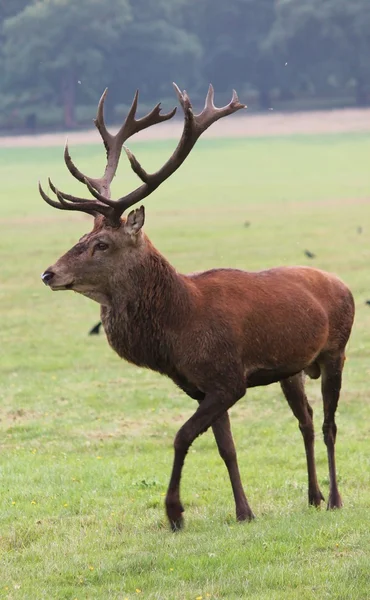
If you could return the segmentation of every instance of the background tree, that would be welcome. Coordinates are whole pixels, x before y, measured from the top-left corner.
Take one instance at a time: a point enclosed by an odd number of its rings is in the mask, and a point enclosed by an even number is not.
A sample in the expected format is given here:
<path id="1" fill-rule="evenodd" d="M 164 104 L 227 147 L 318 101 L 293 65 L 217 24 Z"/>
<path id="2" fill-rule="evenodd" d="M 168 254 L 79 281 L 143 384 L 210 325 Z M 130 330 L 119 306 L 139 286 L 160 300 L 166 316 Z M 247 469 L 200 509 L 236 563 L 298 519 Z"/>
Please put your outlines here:
<path id="1" fill-rule="evenodd" d="M 109 101 L 112 105 L 131 102 L 134 89 L 140 89 L 141 101 L 151 102 L 169 98 L 169 102 L 172 106 L 174 100 L 171 82 L 175 81 L 181 86 L 197 88 L 202 79 L 198 66 L 202 53 L 202 45 L 196 33 L 184 28 L 182 13 L 188 0 L 159 0 L 148 2 L 148 0 L 131 0 L 132 19 L 124 34 L 106 47 L 107 71 L 104 82 L 109 88 Z"/>
<path id="2" fill-rule="evenodd" d="M 34 101 L 48 100 L 62 105 L 64 110 L 64 124 L 68 127 L 75 126 L 75 106 L 78 92 L 79 100 L 84 101 L 96 88 L 100 88 L 105 66 L 106 48 L 115 43 L 132 21 L 131 10 L 128 0 L 111 0 L 105 3 L 98 0 L 80 0 L 74 3 L 67 0 L 39 1 L 30 4 L 21 12 L 5 21 L 3 29 L 5 37 L 4 56 L 7 66 L 7 80 L 14 89 L 26 89 Z"/>
<path id="3" fill-rule="evenodd" d="M 203 56 L 200 66 L 201 75 L 208 81 L 212 81 L 217 88 L 225 91 L 233 87 L 240 89 L 249 85 L 258 89 L 260 105 L 267 109 L 270 105 L 270 92 L 275 84 L 275 58 L 269 47 L 265 47 L 265 40 L 273 25 L 275 18 L 275 0 L 236 0 L 227 3 L 210 0 L 189 0 L 185 11 L 187 27 L 196 32 L 203 45 Z"/>
<path id="4" fill-rule="evenodd" d="M 12 0 L 10 3 L 9 0 L 0 0 L 0 23 L 2 23 L 5 19 L 15 15 L 22 11 L 25 7 L 33 3 L 34 0 Z"/>
<path id="5" fill-rule="evenodd" d="M 267 42 L 272 51 L 276 49 L 283 53 L 289 64 L 290 86 L 310 85 L 314 93 L 319 93 L 330 85 L 334 85 L 343 92 L 346 86 L 353 84 L 356 89 L 356 102 L 360 105 L 368 104 L 370 99 L 370 63 L 368 59 L 370 55 L 370 3 L 366 0 L 294 0 L 280 0 L 277 4 L 276 19 Z"/>
<path id="6" fill-rule="evenodd" d="M 370 0 L 236 0 L 226 3 L 222 0 L 85 0 L 74 2 L 65 0 L 0 0 L 0 124 L 16 124 L 27 118 L 28 125 L 37 117 L 44 123 L 60 123 L 62 113 L 64 126 L 71 127 L 84 121 L 84 114 L 90 118 L 98 97 L 106 85 L 111 89 L 107 105 L 108 121 L 117 120 L 131 101 L 134 88 L 140 88 L 143 108 L 159 100 L 172 105 L 173 97 L 170 82 L 174 80 L 182 87 L 191 88 L 193 100 L 212 81 L 217 89 L 219 101 L 227 100 L 231 86 L 235 87 L 250 106 L 258 102 L 260 108 L 279 107 L 279 99 L 302 101 L 309 95 L 315 108 L 322 100 L 329 106 L 356 102 L 359 106 L 370 103 Z"/>

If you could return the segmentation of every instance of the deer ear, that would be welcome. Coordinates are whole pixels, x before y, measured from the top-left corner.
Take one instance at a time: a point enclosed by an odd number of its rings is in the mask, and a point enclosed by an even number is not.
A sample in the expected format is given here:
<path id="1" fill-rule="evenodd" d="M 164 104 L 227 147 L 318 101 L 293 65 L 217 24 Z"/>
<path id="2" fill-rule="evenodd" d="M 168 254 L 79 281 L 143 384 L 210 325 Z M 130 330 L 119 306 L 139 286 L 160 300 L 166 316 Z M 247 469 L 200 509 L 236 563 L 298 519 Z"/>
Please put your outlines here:
<path id="1" fill-rule="evenodd" d="M 124 230 L 127 234 L 132 235 L 136 235 L 144 225 L 145 218 L 145 214 L 144 205 L 139 208 L 134 210 L 129 213 L 125 223 L 124 224 Z"/>

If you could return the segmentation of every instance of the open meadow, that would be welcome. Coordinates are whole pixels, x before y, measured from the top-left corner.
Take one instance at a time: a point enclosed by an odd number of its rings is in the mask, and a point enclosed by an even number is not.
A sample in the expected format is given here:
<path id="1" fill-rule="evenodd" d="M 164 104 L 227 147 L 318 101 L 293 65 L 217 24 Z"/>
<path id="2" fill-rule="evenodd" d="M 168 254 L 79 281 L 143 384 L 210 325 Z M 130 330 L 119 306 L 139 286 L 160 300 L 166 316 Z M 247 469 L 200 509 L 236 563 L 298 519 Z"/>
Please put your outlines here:
<path id="1" fill-rule="evenodd" d="M 230 483 L 210 431 L 196 440 L 187 457 L 182 484 L 186 528 L 174 536 L 167 526 L 163 504 L 173 458 L 172 441 L 177 430 L 196 408 L 194 403 L 165 378 L 122 362 L 109 347 L 104 335 L 88 337 L 88 331 L 99 319 L 99 305 L 71 292 L 53 293 L 41 283 L 40 274 L 92 226 L 91 217 L 51 209 L 38 196 L 37 180 L 50 178 L 63 190 L 81 194 L 81 186 L 73 181 L 63 163 L 63 147 L 0 148 L 1 197 L 0 202 L 0 353 L 0 599 L 117 600 L 140 598 L 147 600 L 367 600 L 370 594 L 370 307 L 365 304 L 370 295 L 370 134 L 353 133 L 201 139 L 182 168 L 146 202 L 146 231 L 154 243 L 180 271 L 189 272 L 218 266 L 257 269 L 278 265 L 307 264 L 337 273 L 352 289 L 356 304 L 356 319 L 347 352 L 342 393 L 337 416 L 337 466 L 344 509 L 330 513 L 307 507 L 307 475 L 303 442 L 297 424 L 277 384 L 249 391 L 230 412 L 242 478 L 256 521 L 237 525 Z M 326 498 L 328 493 L 328 467 L 322 435 L 322 407 L 319 382 L 308 382 L 308 394 L 314 410 L 319 484 Z M 148 140 L 129 144 L 148 171 L 163 164 L 174 148 L 175 140 Z M 88 175 L 99 175 L 104 162 L 103 149 L 95 145 L 70 146 L 73 159 Z M 114 187 L 118 196 L 138 183 L 123 159 Z M 304 250 L 312 251 L 317 258 L 307 259 Z"/>

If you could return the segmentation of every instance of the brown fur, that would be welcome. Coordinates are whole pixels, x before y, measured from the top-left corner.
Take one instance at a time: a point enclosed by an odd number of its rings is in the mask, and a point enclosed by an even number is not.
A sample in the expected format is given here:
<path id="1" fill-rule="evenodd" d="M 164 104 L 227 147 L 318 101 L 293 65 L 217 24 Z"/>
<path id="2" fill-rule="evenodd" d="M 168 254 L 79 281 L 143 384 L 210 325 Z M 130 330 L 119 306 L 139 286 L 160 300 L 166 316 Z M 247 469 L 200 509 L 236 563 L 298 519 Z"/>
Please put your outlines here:
<path id="1" fill-rule="evenodd" d="M 350 334 L 354 316 L 353 298 L 347 287 L 334 275 L 308 267 L 281 267 L 258 272 L 251 272 L 232 269 L 219 269 L 188 275 L 179 274 L 153 246 L 141 228 L 144 222 L 143 208 L 131 212 L 116 228 L 103 217 L 96 217 L 94 229 L 45 272 L 50 274 L 48 283 L 52 289 L 72 289 L 101 303 L 101 316 L 110 346 L 124 359 L 168 376 L 190 396 L 200 402 L 197 411 L 180 429 L 175 439 L 175 459 L 166 501 L 167 515 L 173 529 L 181 527 L 183 510 L 179 492 L 182 467 L 189 447 L 198 435 L 212 427 L 220 453 L 228 469 L 235 499 L 237 519 L 248 520 L 254 518 L 242 488 L 227 410 L 243 396 L 248 388 L 280 381 L 284 393 L 299 423 L 306 449 L 309 484 L 309 502 L 317 507 L 323 498 L 317 482 L 314 457 L 314 437 L 311 408 L 305 396 L 303 374 L 316 378 L 321 375 L 324 407 L 324 438 L 328 452 L 330 483 L 328 508 L 341 507 L 341 501 L 336 482 L 334 450 L 336 431 L 334 417 L 340 390 L 345 348 Z M 109 246 L 104 250 L 98 247 L 99 242 Z"/>

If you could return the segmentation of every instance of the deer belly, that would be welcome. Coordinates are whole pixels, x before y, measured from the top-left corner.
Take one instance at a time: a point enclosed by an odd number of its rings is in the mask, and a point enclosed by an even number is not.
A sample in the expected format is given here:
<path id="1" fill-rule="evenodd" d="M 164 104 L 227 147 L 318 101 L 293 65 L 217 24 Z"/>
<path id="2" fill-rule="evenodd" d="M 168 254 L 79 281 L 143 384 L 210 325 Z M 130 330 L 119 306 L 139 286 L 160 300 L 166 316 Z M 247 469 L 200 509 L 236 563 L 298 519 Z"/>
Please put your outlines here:
<path id="1" fill-rule="evenodd" d="M 248 388 L 268 385 L 282 380 L 297 374 L 303 369 L 297 368 L 293 369 L 279 368 L 271 369 L 259 369 L 254 372 L 248 374 L 246 378 L 246 387 Z"/>

